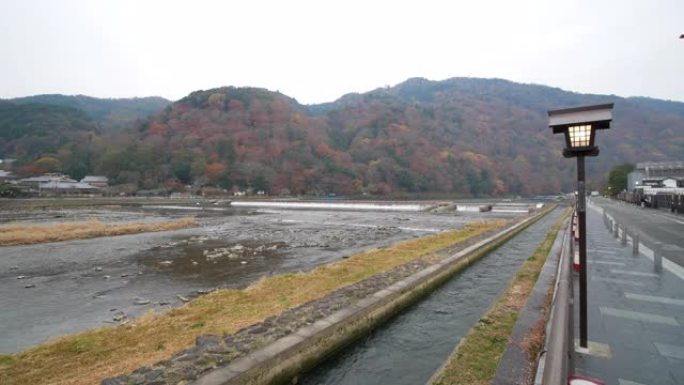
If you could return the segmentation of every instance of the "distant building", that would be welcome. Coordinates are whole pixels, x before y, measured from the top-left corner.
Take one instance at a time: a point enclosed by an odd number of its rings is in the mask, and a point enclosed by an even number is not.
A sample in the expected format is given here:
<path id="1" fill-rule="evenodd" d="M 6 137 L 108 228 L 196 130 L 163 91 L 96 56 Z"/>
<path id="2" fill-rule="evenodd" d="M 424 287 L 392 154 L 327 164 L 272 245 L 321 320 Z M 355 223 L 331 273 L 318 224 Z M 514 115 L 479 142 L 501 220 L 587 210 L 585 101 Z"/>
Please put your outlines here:
<path id="1" fill-rule="evenodd" d="M 105 176 L 86 176 L 79 182 L 88 184 L 95 187 L 104 188 L 108 187 L 108 178 Z"/>
<path id="2" fill-rule="evenodd" d="M 628 177 L 628 183 L 627 190 L 629 191 L 633 191 L 636 187 L 641 187 L 646 176 L 644 172 L 640 170 L 636 170 L 631 172 L 630 172 L 627 177 Z"/>
<path id="3" fill-rule="evenodd" d="M 673 188 L 682 187 L 681 184 L 681 180 L 679 180 L 675 178 L 667 178 L 662 181 L 663 188 L 664 187 Z"/>
<path id="4" fill-rule="evenodd" d="M 637 163 L 635 170 L 644 170 L 646 177 L 684 177 L 684 161 L 672 161 L 670 162 L 649 162 Z"/>
<path id="5" fill-rule="evenodd" d="M 684 178 L 684 161 L 673 161 L 671 162 L 649 162 L 637 163 L 635 170 L 628 174 L 628 190 L 632 191 L 637 188 L 645 186 L 654 187 L 664 180 L 669 179 L 679 180 Z"/>
<path id="6" fill-rule="evenodd" d="M 192 194 L 188 192 L 174 192 L 169 195 L 169 197 L 172 199 L 183 199 L 192 198 Z"/>
<path id="7" fill-rule="evenodd" d="M 19 179 L 17 182 L 19 187 L 26 192 L 30 193 L 38 190 L 41 184 L 48 183 L 52 181 L 60 181 L 72 183 L 78 182 L 72 179 L 67 176 L 62 174 L 56 174 L 52 173 L 50 174 L 45 174 L 41 176 Z"/>
<path id="8" fill-rule="evenodd" d="M 3 182 L 7 182 L 7 181 L 15 179 L 14 175 L 10 172 L 8 171 L 0 170 L 0 183 Z"/>
<path id="9" fill-rule="evenodd" d="M 89 196 L 101 194 L 101 188 L 92 185 L 74 180 L 63 174 L 52 173 L 40 176 L 21 179 L 17 181 L 17 186 L 26 194 L 37 196 Z"/>
<path id="10" fill-rule="evenodd" d="M 40 184 L 39 189 L 40 196 L 91 196 L 100 194 L 100 188 L 91 185 L 86 183 L 65 181 L 60 181 L 55 180 Z"/>

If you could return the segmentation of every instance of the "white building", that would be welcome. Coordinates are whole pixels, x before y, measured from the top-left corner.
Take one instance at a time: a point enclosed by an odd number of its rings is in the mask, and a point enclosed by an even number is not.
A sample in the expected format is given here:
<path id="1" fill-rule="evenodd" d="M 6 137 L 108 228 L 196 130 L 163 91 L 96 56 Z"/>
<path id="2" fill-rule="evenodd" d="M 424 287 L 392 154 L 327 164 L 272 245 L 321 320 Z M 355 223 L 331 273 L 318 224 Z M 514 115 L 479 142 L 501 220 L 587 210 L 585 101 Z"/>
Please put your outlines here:
<path id="1" fill-rule="evenodd" d="M 108 178 L 105 176 L 86 176 L 79 182 L 88 184 L 95 187 L 104 188 L 108 187 Z"/>
<path id="2" fill-rule="evenodd" d="M 31 195 L 44 196 L 85 196 L 100 194 L 100 188 L 89 184 L 76 181 L 63 174 L 45 174 L 41 176 L 21 179 L 17 181 L 17 185 L 23 192 Z"/>
<path id="3" fill-rule="evenodd" d="M 667 179 L 673 179 L 678 180 L 684 178 L 684 161 L 674 161 L 670 162 L 645 162 L 637 163 L 635 170 L 628 174 L 628 191 L 632 191 L 636 188 L 644 187 L 644 185 L 652 185 L 654 181 L 663 181 Z"/>
<path id="4" fill-rule="evenodd" d="M 9 180 L 14 179 L 14 175 L 10 172 L 8 171 L 0 170 L 0 182 L 5 182 Z"/>

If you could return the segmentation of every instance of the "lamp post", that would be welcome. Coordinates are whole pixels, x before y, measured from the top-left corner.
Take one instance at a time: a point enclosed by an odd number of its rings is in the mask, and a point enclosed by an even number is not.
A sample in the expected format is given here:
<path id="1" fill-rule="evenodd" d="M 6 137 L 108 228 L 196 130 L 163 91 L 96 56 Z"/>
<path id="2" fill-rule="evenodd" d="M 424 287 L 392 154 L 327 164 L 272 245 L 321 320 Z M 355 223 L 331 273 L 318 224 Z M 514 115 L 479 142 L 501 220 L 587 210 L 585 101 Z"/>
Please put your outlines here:
<path id="1" fill-rule="evenodd" d="M 584 156 L 596 156 L 600 153 L 598 147 L 594 145 L 596 129 L 609 129 L 612 118 L 613 103 L 606 104 L 572 108 L 548 111 L 549 119 L 549 125 L 552 129 L 554 134 L 564 133 L 566 145 L 563 151 L 563 156 L 567 158 L 577 157 L 577 199 L 576 208 L 578 221 L 579 241 L 579 261 L 580 265 L 579 284 L 580 310 L 580 346 L 586 348 L 588 339 L 587 322 L 587 273 L 586 250 L 586 200 Z"/>

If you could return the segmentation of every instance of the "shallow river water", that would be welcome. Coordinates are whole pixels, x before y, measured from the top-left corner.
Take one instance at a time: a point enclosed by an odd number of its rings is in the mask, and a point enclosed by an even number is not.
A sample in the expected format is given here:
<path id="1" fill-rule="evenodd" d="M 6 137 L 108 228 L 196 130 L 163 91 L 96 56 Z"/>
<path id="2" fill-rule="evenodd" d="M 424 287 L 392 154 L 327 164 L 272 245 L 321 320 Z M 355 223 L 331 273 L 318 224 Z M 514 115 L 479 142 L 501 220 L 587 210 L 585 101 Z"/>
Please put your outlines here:
<path id="1" fill-rule="evenodd" d="M 338 385 L 377 384 L 408 385 L 425 384 L 433 374 L 447 358 L 459 341 L 477 322 L 506 287 L 519 267 L 545 237 L 550 227 L 558 218 L 561 211 L 557 209 L 452 279 L 425 299 L 393 319 L 359 342 L 350 347 L 301 378 L 299 383 L 307 385 L 319 384 Z"/>
<path id="2" fill-rule="evenodd" d="M 16 352 L 58 336 L 125 321 L 149 311 L 163 311 L 216 287 L 243 287 L 266 275 L 309 269 L 370 248 L 386 246 L 395 242 L 448 229 L 459 228 L 470 222 L 512 216 L 489 213 L 452 213 L 309 210 L 213 208 L 209 210 L 187 206 L 182 210 L 170 205 L 161 207 L 143 207 L 131 212 L 112 210 L 62 210 L 26 214 L 20 218 L 42 223 L 84 219 L 99 219 L 112 222 L 164 220 L 187 216 L 197 216 L 201 226 L 184 230 L 0 248 L 0 353 Z"/>

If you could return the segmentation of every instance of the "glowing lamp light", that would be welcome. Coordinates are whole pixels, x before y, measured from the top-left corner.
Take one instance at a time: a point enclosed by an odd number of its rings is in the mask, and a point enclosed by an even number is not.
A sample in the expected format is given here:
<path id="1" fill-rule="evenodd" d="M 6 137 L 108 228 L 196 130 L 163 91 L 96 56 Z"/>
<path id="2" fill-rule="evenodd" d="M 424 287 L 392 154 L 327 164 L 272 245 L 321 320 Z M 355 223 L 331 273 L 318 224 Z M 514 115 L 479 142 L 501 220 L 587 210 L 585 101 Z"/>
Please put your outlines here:
<path id="1" fill-rule="evenodd" d="M 593 132 L 591 125 L 581 125 L 579 126 L 570 126 L 568 129 L 569 140 L 570 144 L 570 148 L 575 149 L 590 147 L 593 142 Z"/>
<path id="2" fill-rule="evenodd" d="M 566 146 L 562 153 L 566 157 L 573 157 L 581 155 L 586 156 L 596 156 L 599 152 L 598 147 L 594 146 L 595 138 L 595 132 L 599 129 L 608 129 L 612 120 L 612 113 L 613 103 L 606 104 L 549 111 L 549 125 L 555 134 L 563 133 L 566 141 Z"/>

